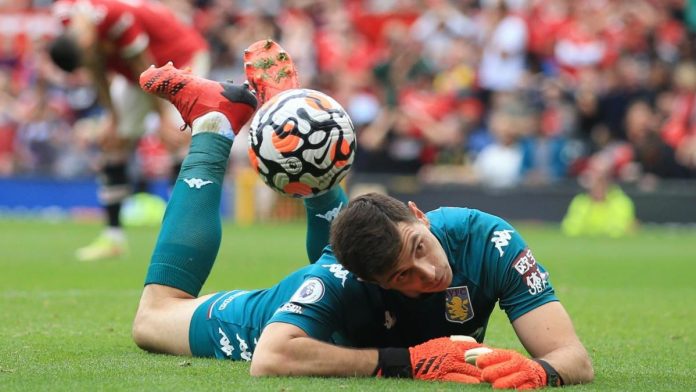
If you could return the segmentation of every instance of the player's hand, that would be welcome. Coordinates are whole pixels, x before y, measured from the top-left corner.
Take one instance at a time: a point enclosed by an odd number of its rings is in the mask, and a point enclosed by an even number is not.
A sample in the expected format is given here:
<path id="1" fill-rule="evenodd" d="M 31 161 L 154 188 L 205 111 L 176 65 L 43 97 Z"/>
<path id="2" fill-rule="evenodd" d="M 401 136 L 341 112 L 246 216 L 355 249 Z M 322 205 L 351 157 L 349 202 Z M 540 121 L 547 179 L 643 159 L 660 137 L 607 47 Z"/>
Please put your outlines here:
<path id="1" fill-rule="evenodd" d="M 421 344 L 409 348 L 413 378 L 422 380 L 441 381 L 448 381 L 471 384 L 477 384 L 481 382 L 481 370 L 475 366 L 466 362 L 465 353 L 468 349 L 483 347 L 472 338 L 463 336 L 454 336 L 433 339 Z"/>
<path id="2" fill-rule="evenodd" d="M 542 366 L 538 363 L 530 359 L 515 351 L 508 350 L 495 349 L 488 353 L 481 355 L 476 358 L 476 366 L 482 370 L 481 376 L 482 380 L 491 383 L 494 389 L 519 389 L 519 390 L 540 388 L 547 385 L 547 376 Z"/>

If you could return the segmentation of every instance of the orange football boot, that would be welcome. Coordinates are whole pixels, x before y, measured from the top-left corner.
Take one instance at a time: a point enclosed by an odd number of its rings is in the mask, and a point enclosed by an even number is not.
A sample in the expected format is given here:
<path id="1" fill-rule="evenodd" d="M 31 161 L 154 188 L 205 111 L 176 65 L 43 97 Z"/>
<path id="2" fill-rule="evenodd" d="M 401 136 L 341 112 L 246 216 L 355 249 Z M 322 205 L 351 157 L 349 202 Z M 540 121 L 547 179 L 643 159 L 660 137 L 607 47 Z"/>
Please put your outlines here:
<path id="1" fill-rule="evenodd" d="M 147 92 L 165 99 L 171 102 L 181 114 L 186 126 L 190 126 L 195 119 L 213 111 L 223 113 L 229 121 L 235 134 L 239 131 L 246 122 L 250 119 L 257 107 L 257 100 L 250 90 L 248 85 L 235 85 L 225 82 L 218 82 L 202 78 L 193 74 L 188 70 L 182 70 L 175 67 L 169 61 L 166 65 L 157 68 L 153 66 L 141 73 L 139 82 L 142 89 Z"/>
<path id="2" fill-rule="evenodd" d="M 244 55 L 245 71 L 248 82 L 255 91 L 260 107 L 278 93 L 290 89 L 299 88 L 299 83 L 297 77 L 297 70 L 289 54 L 277 43 L 270 39 L 255 42 L 244 51 Z"/>

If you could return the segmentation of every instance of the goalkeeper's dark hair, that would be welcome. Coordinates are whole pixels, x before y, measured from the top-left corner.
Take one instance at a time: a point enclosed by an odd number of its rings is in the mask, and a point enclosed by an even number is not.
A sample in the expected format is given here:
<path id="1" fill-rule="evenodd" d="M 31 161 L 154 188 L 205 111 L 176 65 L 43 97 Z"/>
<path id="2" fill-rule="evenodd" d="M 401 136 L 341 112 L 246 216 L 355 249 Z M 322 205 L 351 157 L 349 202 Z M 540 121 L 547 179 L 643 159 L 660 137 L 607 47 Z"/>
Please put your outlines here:
<path id="1" fill-rule="evenodd" d="M 56 66 L 67 72 L 72 72 L 81 66 L 82 51 L 74 35 L 69 33 L 63 33 L 54 39 L 49 45 L 48 51 L 51 59 Z"/>
<path id="2" fill-rule="evenodd" d="M 331 225 L 330 242 L 334 253 L 337 259 L 345 268 L 366 281 L 374 281 L 388 272 L 396 265 L 398 256 L 402 246 L 402 239 L 396 224 L 403 222 L 418 222 L 416 218 L 404 203 L 391 197 L 376 193 L 368 193 L 352 200 L 338 215 Z"/>

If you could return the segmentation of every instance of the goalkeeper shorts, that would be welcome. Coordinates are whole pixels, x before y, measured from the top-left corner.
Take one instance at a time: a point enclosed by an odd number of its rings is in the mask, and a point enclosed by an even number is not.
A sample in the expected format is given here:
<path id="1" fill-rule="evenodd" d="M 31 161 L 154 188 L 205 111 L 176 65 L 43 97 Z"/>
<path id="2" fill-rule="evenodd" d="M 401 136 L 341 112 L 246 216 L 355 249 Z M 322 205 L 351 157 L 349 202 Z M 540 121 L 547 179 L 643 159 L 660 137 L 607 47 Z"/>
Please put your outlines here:
<path id="1" fill-rule="evenodd" d="M 246 314 L 245 304 L 248 291 L 240 290 L 233 290 L 216 293 L 200 305 L 195 311 L 190 322 L 189 339 L 189 345 L 193 355 L 201 357 L 213 357 L 221 359 L 242 360 L 250 361 L 261 331 L 251 320 L 251 315 Z"/>

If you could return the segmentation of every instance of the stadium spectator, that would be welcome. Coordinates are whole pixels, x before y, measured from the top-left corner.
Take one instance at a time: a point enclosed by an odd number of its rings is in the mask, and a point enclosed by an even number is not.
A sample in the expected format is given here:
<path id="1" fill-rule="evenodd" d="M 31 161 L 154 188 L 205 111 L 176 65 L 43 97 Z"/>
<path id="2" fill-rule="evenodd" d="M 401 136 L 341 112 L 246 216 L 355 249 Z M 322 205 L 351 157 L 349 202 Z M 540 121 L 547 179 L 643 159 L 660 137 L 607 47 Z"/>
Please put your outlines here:
<path id="1" fill-rule="evenodd" d="M 396 109 L 383 109 L 371 123 L 360 129 L 360 136 L 357 141 L 359 146 L 357 154 L 359 161 L 356 162 L 355 169 L 362 173 L 385 174 L 416 175 L 422 166 L 421 155 L 424 147 L 423 141 L 409 132 L 411 128 L 408 118 L 402 110 Z"/>
<path id="2" fill-rule="evenodd" d="M 574 109 L 570 103 L 566 93 L 560 80 L 548 78 L 540 82 L 539 90 L 533 93 L 538 95 L 538 108 L 531 104 L 523 108 L 523 113 L 526 120 L 521 122 L 521 126 L 527 124 L 527 130 L 522 132 L 521 140 L 523 151 L 523 162 L 522 175 L 526 184 L 549 184 L 563 179 L 567 176 L 568 164 L 574 158 L 568 151 L 568 141 L 576 128 L 575 124 L 576 118 Z"/>
<path id="3" fill-rule="evenodd" d="M 493 137 L 493 142 L 482 149 L 473 162 L 474 173 L 480 184 L 493 188 L 510 188 L 521 183 L 523 176 L 523 168 L 524 150 L 521 142 L 522 132 L 520 121 L 524 115 L 517 108 L 507 107 L 498 109 L 491 114 L 490 123 L 490 132 Z"/>
<path id="4" fill-rule="evenodd" d="M 661 178 L 690 178 L 692 174 L 689 169 L 678 162 L 673 148 L 661 139 L 652 107 L 644 101 L 635 101 L 629 108 L 625 118 L 628 141 L 635 170 L 626 180 L 636 180 L 647 188 L 654 189 L 656 181 Z M 618 163 L 619 168 L 626 159 Z"/>
<path id="5" fill-rule="evenodd" d="M 410 33 L 414 39 L 422 45 L 422 53 L 425 59 L 439 71 L 439 67 L 446 62 L 449 52 L 462 41 L 474 40 L 478 32 L 474 21 L 465 14 L 455 7 L 453 3 L 447 0 L 429 0 L 427 8 L 413 23 L 410 29 Z"/>
<path id="6" fill-rule="evenodd" d="M 159 3 L 136 0 L 127 2 L 112 0 L 96 0 L 84 1 L 62 0 L 54 4 L 54 15 L 66 25 L 66 31 L 51 43 L 50 53 L 53 60 L 63 71 L 72 72 L 82 66 L 87 68 L 97 89 L 101 103 L 106 110 L 100 143 L 103 152 L 100 167 L 100 181 L 99 198 L 104 208 L 107 227 L 94 242 L 76 251 L 78 260 L 96 260 L 120 255 L 126 251 L 126 240 L 120 219 L 122 202 L 131 192 L 128 169 L 128 162 L 138 140 L 146 131 L 145 117 L 152 111 L 159 113 L 159 126 L 161 138 L 178 159 L 182 159 L 189 137 L 177 130 L 182 123 L 179 115 L 172 106 L 144 94 L 134 83 L 140 73 L 150 64 L 162 65 L 171 60 L 179 66 L 190 66 L 196 74 L 207 75 L 210 65 L 207 44 L 199 33 L 179 20 L 168 8 Z"/>
<path id="7" fill-rule="evenodd" d="M 626 131 L 624 125 L 624 120 L 628 108 L 633 101 L 642 100 L 654 103 L 656 92 L 648 89 L 647 84 L 649 77 L 649 69 L 646 63 L 636 58 L 625 56 L 617 60 L 616 66 L 609 69 L 603 73 L 604 90 L 599 96 L 599 110 L 600 122 L 605 125 L 609 133 L 608 137 L 613 140 L 620 141 L 626 140 Z"/>
<path id="8" fill-rule="evenodd" d="M 528 45 L 528 34 L 526 25 L 523 19 L 511 11 L 504 0 L 495 0 L 486 3 L 481 15 L 479 31 L 482 48 L 481 59 L 478 72 L 480 86 L 484 92 L 484 102 L 488 103 L 488 94 L 492 92 L 508 92 L 518 88 L 526 71 L 526 56 Z"/>
<path id="9" fill-rule="evenodd" d="M 537 387 L 588 382 L 594 378 L 589 356 L 577 337 L 569 317 L 556 298 L 547 273 L 512 227 L 501 219 L 478 211 L 443 208 L 425 215 L 412 203 L 405 205 L 386 196 L 371 195 L 350 203 L 331 224 L 331 217 L 348 202 L 340 186 L 319 197 L 306 199 L 309 237 L 323 238 L 332 224 L 331 241 L 337 256 L 321 241 L 308 241 L 308 255 L 321 254 L 318 260 L 309 256 L 313 264 L 292 274 L 270 289 L 249 291 L 233 290 L 196 298 L 213 265 L 221 239 L 219 208 L 221 188 L 234 135 L 251 116 L 256 103 L 247 88 L 201 80 L 168 66 L 146 71 L 141 78 L 143 88 L 173 101 L 193 130 L 191 149 L 172 194 L 153 255 L 133 327 L 135 343 L 148 351 L 252 361 L 251 375 L 381 376 L 457 381 L 467 383 L 491 382 L 495 388 Z M 477 358 L 477 367 L 465 362 L 461 351 L 481 347 L 477 342 L 461 342 L 440 350 L 441 338 L 454 334 L 467 334 L 482 342 L 491 312 L 499 299 L 523 344 L 536 359 L 531 360 L 514 351 L 493 349 Z M 422 370 L 417 364 L 423 350 L 445 362 Z M 234 98 L 225 106 L 215 100 L 225 100 L 219 90 Z M 183 84 L 175 97 L 168 85 Z M 337 258 L 355 273 L 345 270 Z"/>
<path id="10" fill-rule="evenodd" d="M 0 176 L 11 174 L 14 170 L 15 139 L 16 135 L 17 123 L 16 115 L 14 114 L 15 100 L 11 90 L 10 79 L 6 73 L 0 73 Z"/>
<path id="11" fill-rule="evenodd" d="M 44 175 L 56 175 L 55 169 L 60 156 L 63 152 L 64 145 L 70 143 L 68 136 L 71 127 L 60 115 L 60 109 L 55 101 L 51 101 L 50 97 L 40 87 L 32 90 L 26 91 L 22 94 L 23 105 L 17 107 L 20 124 L 17 129 L 17 137 L 20 148 L 17 153 L 20 158 L 18 170 L 38 173 Z"/>
<path id="12" fill-rule="evenodd" d="M 572 8 L 572 15 L 570 21 L 566 23 L 559 29 L 554 47 L 554 54 L 555 60 L 563 74 L 570 79 L 578 77 L 584 70 L 598 67 L 604 63 L 610 61 L 612 54 L 612 48 L 608 43 L 605 22 L 607 17 L 598 2 L 576 2 Z"/>
<path id="13" fill-rule="evenodd" d="M 560 147 L 568 169 L 562 178 L 570 182 L 583 170 L 592 154 L 628 141 L 624 121 L 628 108 L 637 99 L 646 101 L 656 113 L 656 126 L 672 151 L 667 152 L 681 165 L 694 170 L 696 143 L 689 120 L 692 113 L 688 68 L 694 57 L 693 6 L 690 2 L 639 0 L 628 3 L 617 0 L 574 2 L 566 0 L 490 1 L 338 1 L 243 2 L 163 0 L 188 20 L 209 40 L 213 55 L 213 80 L 242 79 L 241 51 L 246 42 L 273 36 L 297 55 L 303 85 L 332 93 L 347 107 L 353 101 L 374 107 L 373 97 L 378 97 L 381 111 L 400 106 L 405 92 L 415 87 L 418 92 L 445 94 L 452 100 L 442 118 L 456 122 L 462 143 L 445 145 L 425 141 L 417 131 L 411 135 L 422 142 L 421 164 L 431 173 L 416 178 L 446 182 L 469 182 L 468 163 L 492 140 L 486 125 L 495 106 L 487 104 L 490 81 L 514 76 L 515 82 L 507 88 L 535 109 L 532 121 L 542 124 L 536 132 L 552 123 L 563 124 L 565 142 L 556 136 L 536 139 L 524 134 L 523 144 L 536 158 L 534 168 L 541 179 L 552 173 L 564 172 L 556 160 L 543 159 L 545 149 L 556 155 Z M 16 102 L 22 90 L 30 90 L 43 76 L 32 47 L 57 29 L 46 21 L 45 2 L 0 5 L 0 72 L 10 78 L 10 99 Z M 74 81 L 51 77 L 51 83 L 67 90 L 72 110 L 60 114 L 70 124 L 82 116 L 99 113 L 98 106 L 73 107 L 73 99 L 82 100 L 87 89 L 82 85 L 77 93 Z M 29 151 L 24 139 L 8 137 L 14 134 L 5 132 L 3 171 L 9 175 L 29 166 L 15 165 L 20 151 Z M 576 106 L 557 105 L 554 96 L 528 96 L 528 90 L 547 85 L 546 80 L 560 83 L 566 95 L 574 97 Z M 502 58 L 515 62 L 515 73 L 503 72 L 484 65 L 499 46 L 494 41 L 514 49 L 515 56 Z M 374 118 L 375 110 L 370 109 L 361 121 Z M 537 152 L 529 141 L 541 141 Z M 80 175 L 80 171 L 68 169 L 67 174 Z M 149 162 L 159 160 L 158 156 L 144 158 Z M 158 155 L 161 148 L 145 150 Z M 51 167 L 50 172 L 65 170 Z M 630 180 L 622 175 L 617 181 Z M 469 39 L 470 33 L 481 39 Z"/>
<path id="14" fill-rule="evenodd" d="M 408 27 L 400 21 L 395 21 L 387 24 L 383 31 L 383 38 L 385 42 L 384 57 L 378 61 L 373 70 L 373 77 L 379 89 L 382 105 L 391 108 L 398 106 L 400 97 L 403 90 L 410 87 L 428 85 L 434 72 L 420 53 L 420 48 L 416 41 L 412 39 L 408 33 Z"/>
<path id="15" fill-rule="evenodd" d="M 635 210 L 633 202 L 614 181 L 614 174 L 613 163 L 603 156 L 599 155 L 594 158 L 586 171 L 581 177 L 581 183 L 586 191 L 575 196 L 572 200 L 562 221 L 561 226 L 563 233 L 569 236 L 593 236 L 617 238 L 627 235 L 635 228 L 637 223 L 635 215 Z"/>

